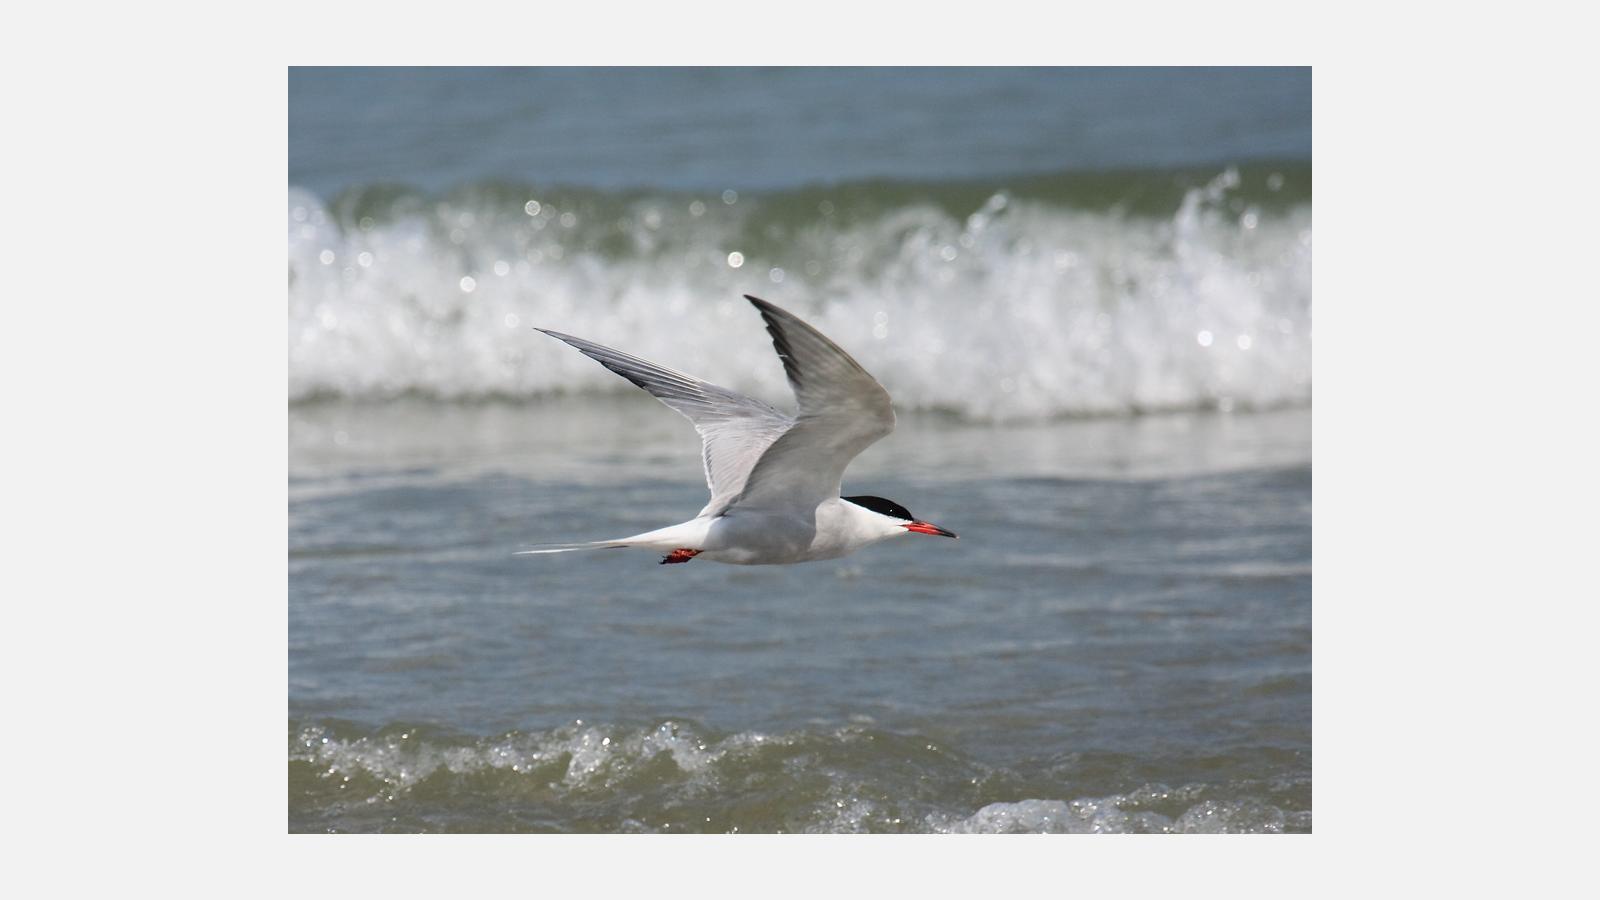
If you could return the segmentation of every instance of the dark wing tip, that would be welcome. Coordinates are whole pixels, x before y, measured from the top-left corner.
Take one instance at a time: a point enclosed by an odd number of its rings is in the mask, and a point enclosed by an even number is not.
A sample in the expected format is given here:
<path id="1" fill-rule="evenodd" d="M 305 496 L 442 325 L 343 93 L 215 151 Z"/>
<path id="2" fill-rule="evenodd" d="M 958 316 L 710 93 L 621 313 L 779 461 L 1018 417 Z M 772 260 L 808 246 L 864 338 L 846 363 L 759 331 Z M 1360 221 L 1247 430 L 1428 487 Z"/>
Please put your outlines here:
<path id="1" fill-rule="evenodd" d="M 794 323 L 807 330 L 815 332 L 814 328 L 808 325 L 796 315 L 774 304 L 752 295 L 742 295 L 756 307 L 770 328 L 780 328 L 787 323 Z"/>
<path id="2" fill-rule="evenodd" d="M 786 315 L 785 311 L 771 303 L 755 296 L 746 294 L 744 296 L 760 313 L 769 326 L 773 326 L 779 317 Z"/>
<path id="3" fill-rule="evenodd" d="M 797 317 L 785 310 L 763 299 L 748 294 L 743 296 L 756 307 L 770 326 L 783 319 L 789 319 L 800 321 Z"/>
<path id="4" fill-rule="evenodd" d="M 787 348 L 783 332 L 783 319 L 790 319 L 799 320 L 791 314 L 773 304 L 752 295 L 744 295 L 759 311 L 775 341 L 778 345 L 780 355 L 784 355 Z"/>
<path id="5" fill-rule="evenodd" d="M 803 374 L 785 332 L 783 322 L 784 318 L 799 320 L 779 307 L 752 295 L 742 295 L 755 306 L 761 314 L 776 351 L 784 366 L 786 374 L 792 385 L 798 386 L 803 381 Z"/>

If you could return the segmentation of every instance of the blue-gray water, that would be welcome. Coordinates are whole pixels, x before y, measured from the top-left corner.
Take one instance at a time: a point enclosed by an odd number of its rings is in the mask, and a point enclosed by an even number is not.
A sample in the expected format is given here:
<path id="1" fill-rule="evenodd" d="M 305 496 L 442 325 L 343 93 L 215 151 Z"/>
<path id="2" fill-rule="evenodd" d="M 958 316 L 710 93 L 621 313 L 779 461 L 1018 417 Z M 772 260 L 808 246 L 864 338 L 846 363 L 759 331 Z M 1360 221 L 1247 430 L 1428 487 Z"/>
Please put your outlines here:
<path id="1" fill-rule="evenodd" d="M 289 82 L 289 826 L 291 830 L 868 831 L 1291 831 L 1311 828 L 1310 77 L 1299 71 L 405 72 L 292 70 Z M 558 327 L 786 404 L 781 367 L 739 294 L 751 292 L 792 308 L 844 344 L 894 395 L 902 424 L 847 472 L 846 492 L 886 495 L 963 535 L 960 542 L 911 538 L 833 562 L 778 568 L 659 566 L 646 554 L 511 557 L 530 542 L 609 537 L 684 519 L 705 502 L 694 431 L 671 411 L 530 327 Z"/>

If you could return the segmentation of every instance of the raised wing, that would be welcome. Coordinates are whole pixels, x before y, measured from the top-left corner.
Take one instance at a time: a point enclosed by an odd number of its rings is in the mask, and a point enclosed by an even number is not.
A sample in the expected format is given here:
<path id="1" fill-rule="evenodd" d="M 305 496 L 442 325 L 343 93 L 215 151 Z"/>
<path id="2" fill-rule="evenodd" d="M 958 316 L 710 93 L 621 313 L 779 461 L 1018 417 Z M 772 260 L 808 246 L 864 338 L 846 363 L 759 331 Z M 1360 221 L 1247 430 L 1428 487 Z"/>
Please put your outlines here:
<path id="1" fill-rule="evenodd" d="M 760 456 L 792 426 L 795 420 L 763 402 L 593 342 L 545 329 L 537 329 L 566 343 L 658 398 L 666 405 L 689 419 L 702 437 L 704 464 L 711 500 L 699 515 L 718 515 L 745 490 L 747 479 Z"/>
<path id="2" fill-rule="evenodd" d="M 811 505 L 840 496 L 843 471 L 862 450 L 893 431 L 895 418 L 888 392 L 847 353 L 809 325 L 784 310 L 758 298 L 745 295 L 763 316 L 798 402 L 799 412 L 793 424 L 765 450 L 749 475 L 737 504 L 742 507 L 776 507 Z"/>

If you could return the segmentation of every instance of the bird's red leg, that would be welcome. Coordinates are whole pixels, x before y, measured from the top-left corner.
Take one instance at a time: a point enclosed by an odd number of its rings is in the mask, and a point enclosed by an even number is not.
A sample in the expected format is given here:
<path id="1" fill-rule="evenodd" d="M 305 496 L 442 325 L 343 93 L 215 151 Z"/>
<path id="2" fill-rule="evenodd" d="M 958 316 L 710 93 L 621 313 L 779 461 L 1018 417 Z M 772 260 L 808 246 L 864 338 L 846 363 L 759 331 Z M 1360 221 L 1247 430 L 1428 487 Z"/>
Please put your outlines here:
<path id="1" fill-rule="evenodd" d="M 700 550 L 684 548 L 680 548 L 674 550 L 662 559 L 660 564 L 667 564 L 686 563 L 699 554 Z"/>

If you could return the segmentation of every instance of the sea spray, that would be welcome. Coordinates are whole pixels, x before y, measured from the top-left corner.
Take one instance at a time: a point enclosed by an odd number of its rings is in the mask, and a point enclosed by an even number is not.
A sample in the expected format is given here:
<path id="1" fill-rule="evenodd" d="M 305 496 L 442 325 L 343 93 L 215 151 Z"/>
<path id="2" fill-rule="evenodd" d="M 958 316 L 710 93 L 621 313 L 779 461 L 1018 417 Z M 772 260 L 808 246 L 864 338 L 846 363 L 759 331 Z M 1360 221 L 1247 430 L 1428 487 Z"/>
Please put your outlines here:
<path id="1" fill-rule="evenodd" d="M 801 314 L 860 358 L 891 390 L 900 409 L 943 409 L 973 420 L 1011 420 L 1196 408 L 1250 409 L 1309 404 L 1311 394 L 1311 214 L 1308 167 L 1038 177 L 1010 183 L 866 183 L 749 195 L 548 188 L 486 182 L 437 196 L 386 185 L 348 191 L 328 201 L 294 188 L 288 198 L 289 400 L 417 395 L 443 399 L 534 398 L 555 393 L 626 390 L 626 384 L 531 330 L 536 324 L 578 334 L 774 401 L 788 394 L 759 322 L 739 295 L 759 295 Z"/>

